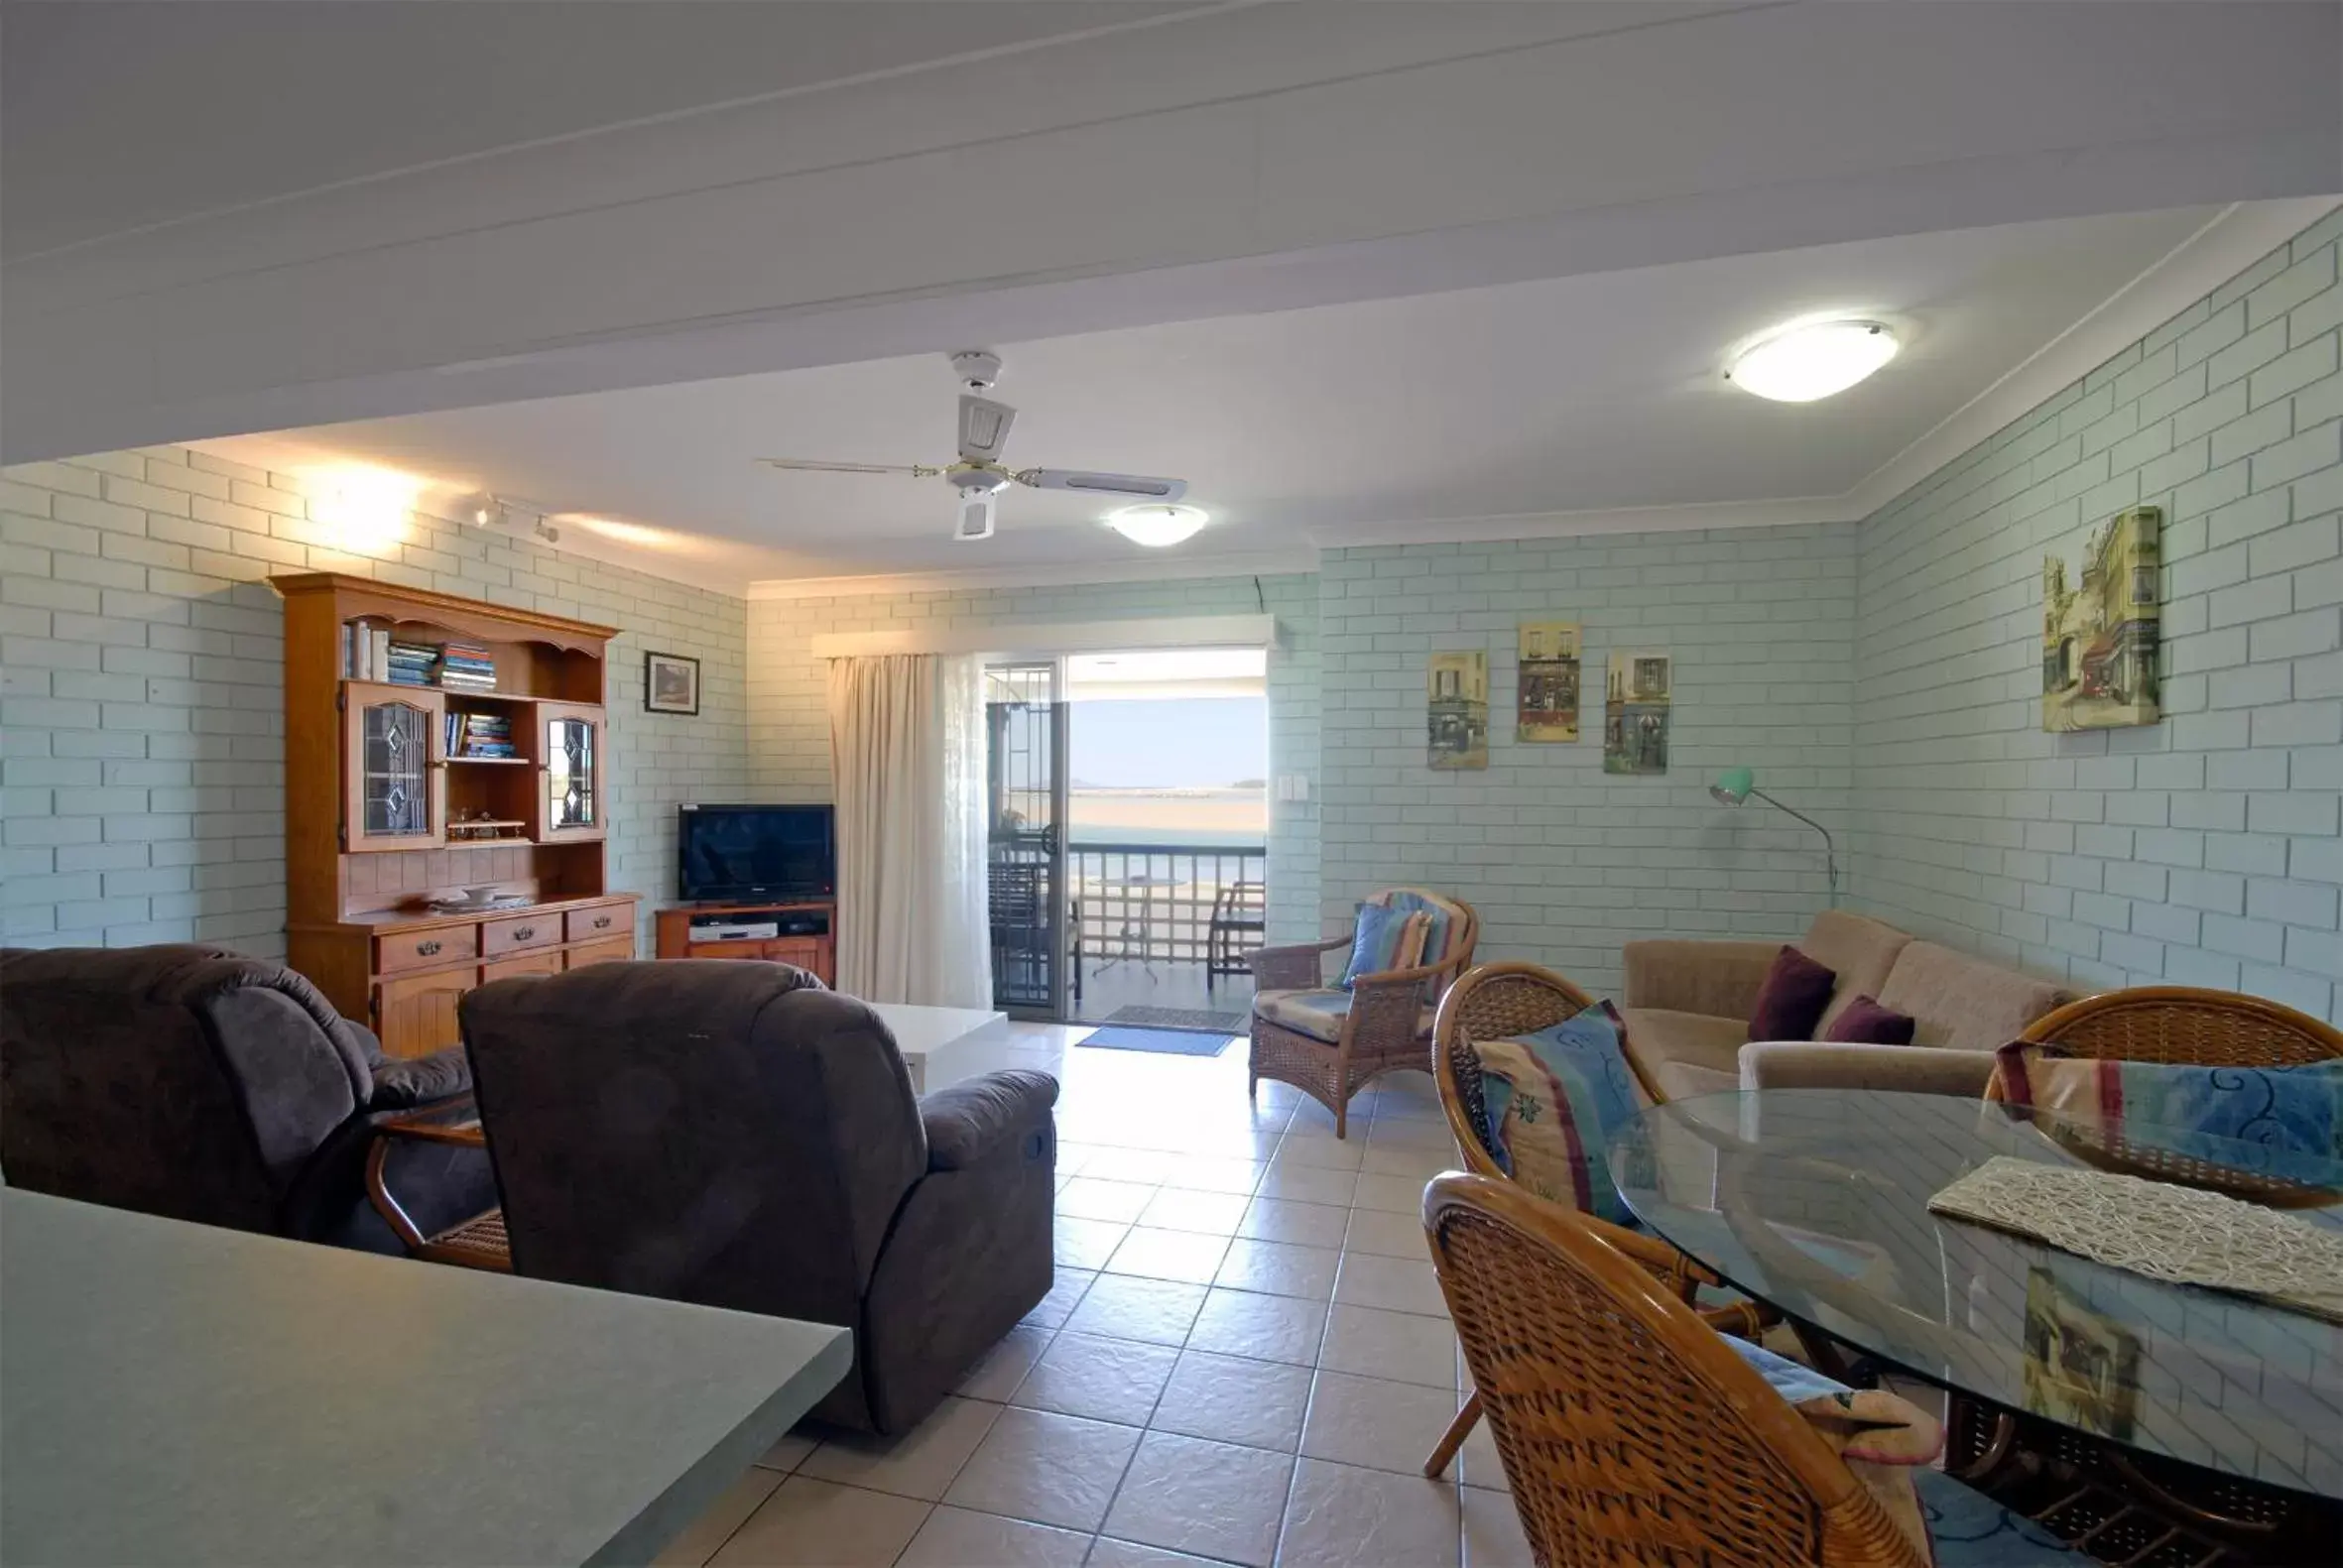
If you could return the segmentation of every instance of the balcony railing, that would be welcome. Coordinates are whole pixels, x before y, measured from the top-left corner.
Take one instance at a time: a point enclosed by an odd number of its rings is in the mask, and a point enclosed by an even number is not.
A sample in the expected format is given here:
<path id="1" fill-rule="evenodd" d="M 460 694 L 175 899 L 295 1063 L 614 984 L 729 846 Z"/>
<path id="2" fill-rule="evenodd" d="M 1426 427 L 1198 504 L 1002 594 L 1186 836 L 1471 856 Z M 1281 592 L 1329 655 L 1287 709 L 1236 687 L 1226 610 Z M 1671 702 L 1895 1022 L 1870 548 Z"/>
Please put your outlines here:
<path id="1" fill-rule="evenodd" d="M 1081 958 L 1090 961 L 1130 961 L 1203 965 L 1212 954 L 1211 922 L 1222 892 L 1241 882 L 1264 886 L 1267 853 L 1262 845 L 1172 846 L 1132 842 L 1077 842 L 1068 846 L 1070 889 L 1078 904 Z M 1242 953 L 1262 944 L 1260 931 L 1236 933 L 1234 949 Z"/>

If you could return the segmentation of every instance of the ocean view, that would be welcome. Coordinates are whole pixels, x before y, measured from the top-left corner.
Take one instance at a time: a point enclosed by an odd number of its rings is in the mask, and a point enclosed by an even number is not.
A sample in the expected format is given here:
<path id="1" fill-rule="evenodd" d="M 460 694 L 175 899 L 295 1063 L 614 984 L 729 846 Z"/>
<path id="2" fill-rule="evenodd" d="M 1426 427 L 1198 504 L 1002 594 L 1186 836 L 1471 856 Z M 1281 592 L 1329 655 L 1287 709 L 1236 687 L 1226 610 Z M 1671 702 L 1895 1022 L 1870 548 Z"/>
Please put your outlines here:
<path id="1" fill-rule="evenodd" d="M 1135 843 L 1170 846 L 1260 845 L 1266 842 L 1268 807 L 1266 790 L 1219 787 L 1113 788 L 1076 784 L 1069 790 L 1072 844 Z"/>

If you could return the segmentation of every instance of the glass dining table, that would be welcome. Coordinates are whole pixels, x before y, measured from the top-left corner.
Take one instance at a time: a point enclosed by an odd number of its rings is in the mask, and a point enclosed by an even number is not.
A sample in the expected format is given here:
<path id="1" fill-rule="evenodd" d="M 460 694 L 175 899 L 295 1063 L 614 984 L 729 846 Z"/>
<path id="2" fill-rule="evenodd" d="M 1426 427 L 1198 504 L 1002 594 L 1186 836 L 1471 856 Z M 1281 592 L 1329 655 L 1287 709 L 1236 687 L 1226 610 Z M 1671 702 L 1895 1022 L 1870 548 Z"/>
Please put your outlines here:
<path id="1" fill-rule="evenodd" d="M 2185 1178 L 2285 1209 L 2312 1225 L 2343 1230 L 2343 1161 L 2201 1137 L 2135 1130 L 2132 1145 L 2050 1115 L 1950 1097 L 1848 1090 L 1782 1090 L 1692 1097 L 1650 1108 L 1616 1135 L 1607 1151 L 1623 1199 L 1643 1225 L 1750 1295 L 1779 1307 L 1790 1321 L 1951 1391 L 2114 1445 L 2313 1499 L 2343 1500 L 2343 1326 L 2251 1297 L 2163 1281 L 2094 1262 L 2021 1235 L 1929 1212 L 1929 1197 L 1995 1155 Z"/>

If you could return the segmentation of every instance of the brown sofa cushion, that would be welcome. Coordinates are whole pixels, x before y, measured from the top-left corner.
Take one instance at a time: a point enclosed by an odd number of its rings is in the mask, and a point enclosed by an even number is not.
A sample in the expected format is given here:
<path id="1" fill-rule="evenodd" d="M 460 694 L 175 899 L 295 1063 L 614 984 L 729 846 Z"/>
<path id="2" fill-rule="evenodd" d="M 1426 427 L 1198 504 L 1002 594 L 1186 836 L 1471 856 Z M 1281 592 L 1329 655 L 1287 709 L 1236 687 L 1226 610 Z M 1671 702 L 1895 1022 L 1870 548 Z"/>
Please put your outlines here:
<path id="1" fill-rule="evenodd" d="M 1933 943 L 1914 941 L 1904 947 L 1877 998 L 1882 1005 L 1915 1019 L 1913 1044 L 1991 1051 L 2017 1036 L 2029 1024 L 2062 1004 L 2068 996 L 2057 984 L 1972 958 Z"/>
<path id="2" fill-rule="evenodd" d="M 1876 920 L 1841 910 L 1827 910 L 1817 915 L 1795 947 L 1836 974 L 1836 988 L 1811 1037 L 1826 1037 L 1829 1028 L 1858 996 L 1869 995 L 1900 1011 L 1911 1012 L 1889 999 L 1883 990 L 1900 953 L 1912 940 L 1908 933 Z"/>
<path id="3" fill-rule="evenodd" d="M 1738 1088 L 1738 1051 L 1747 1038 L 1747 1025 L 1742 1020 L 1661 1009 L 1629 1008 L 1620 1010 L 1626 1025 L 1626 1047 L 1637 1068 L 1669 1098 Z"/>

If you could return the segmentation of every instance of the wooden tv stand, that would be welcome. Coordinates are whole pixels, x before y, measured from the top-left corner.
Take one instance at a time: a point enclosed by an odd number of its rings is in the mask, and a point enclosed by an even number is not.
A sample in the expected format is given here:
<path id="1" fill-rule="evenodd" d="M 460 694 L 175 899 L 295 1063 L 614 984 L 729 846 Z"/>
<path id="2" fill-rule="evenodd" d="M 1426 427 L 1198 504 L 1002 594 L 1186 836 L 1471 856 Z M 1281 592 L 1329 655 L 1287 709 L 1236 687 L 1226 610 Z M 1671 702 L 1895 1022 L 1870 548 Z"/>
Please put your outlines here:
<path id="1" fill-rule="evenodd" d="M 758 959 L 788 963 L 814 973 L 825 985 L 834 986 L 836 905 L 834 898 L 765 903 L 695 903 L 665 906 L 656 911 L 656 951 L 659 958 Z M 692 942 L 690 935 L 691 921 L 718 916 L 740 922 L 778 920 L 787 926 L 792 916 L 820 915 L 821 929 L 818 934 L 783 934 L 775 937 Z"/>

